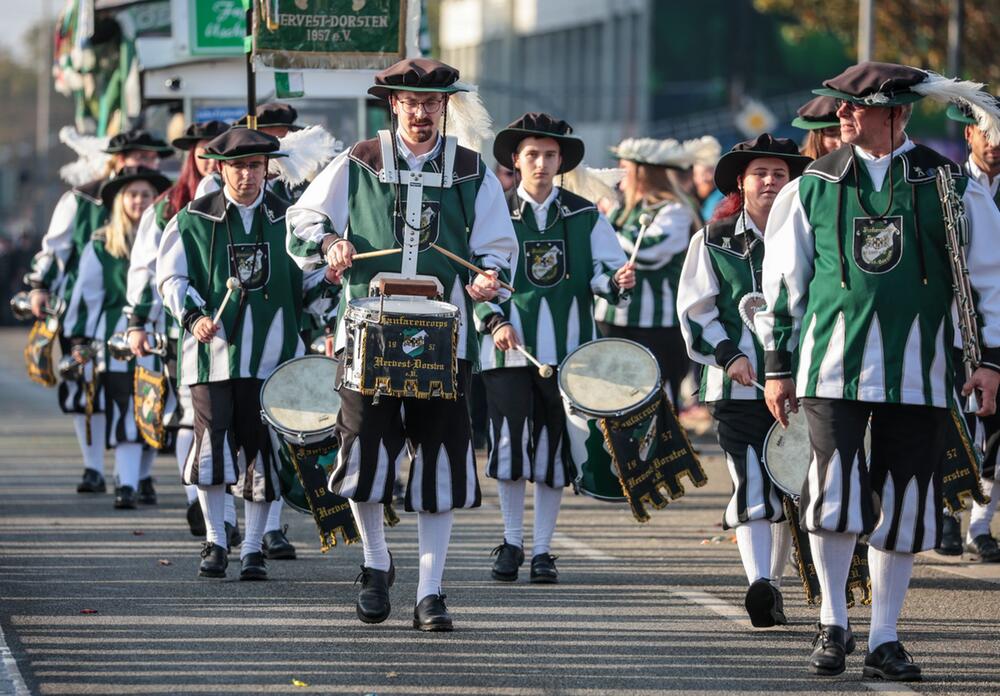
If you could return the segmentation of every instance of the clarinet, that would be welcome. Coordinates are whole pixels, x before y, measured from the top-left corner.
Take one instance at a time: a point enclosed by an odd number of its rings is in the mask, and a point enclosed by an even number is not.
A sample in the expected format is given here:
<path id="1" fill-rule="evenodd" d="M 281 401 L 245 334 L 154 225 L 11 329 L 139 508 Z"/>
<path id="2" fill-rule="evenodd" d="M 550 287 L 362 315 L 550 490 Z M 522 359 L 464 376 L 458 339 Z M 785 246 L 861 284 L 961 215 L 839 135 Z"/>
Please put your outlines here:
<path id="1" fill-rule="evenodd" d="M 946 236 L 946 245 L 952 273 L 953 289 L 957 309 L 959 330 L 962 338 L 962 357 L 967 381 L 982 362 L 978 323 L 969 276 L 966 253 L 969 237 L 969 226 L 963 203 L 956 189 L 953 175 L 946 165 L 937 168 L 936 183 L 944 217 Z M 970 413 L 979 409 L 974 391 L 969 398 L 967 409 Z"/>

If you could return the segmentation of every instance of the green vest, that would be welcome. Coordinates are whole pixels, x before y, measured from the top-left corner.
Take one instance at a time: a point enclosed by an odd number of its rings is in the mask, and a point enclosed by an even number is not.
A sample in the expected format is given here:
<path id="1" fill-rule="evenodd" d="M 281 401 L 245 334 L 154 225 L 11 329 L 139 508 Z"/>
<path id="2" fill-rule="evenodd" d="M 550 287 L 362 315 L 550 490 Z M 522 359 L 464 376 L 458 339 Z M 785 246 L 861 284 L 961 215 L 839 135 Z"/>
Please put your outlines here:
<path id="1" fill-rule="evenodd" d="M 740 300 L 747 294 L 754 291 L 760 292 L 760 278 L 764 255 L 764 244 L 751 231 L 745 234 L 741 216 L 739 214 L 708 224 L 703 232 L 705 244 L 719 288 L 715 301 L 719 321 L 729 339 L 750 361 L 757 375 L 763 374 L 764 352 L 759 339 L 742 321 L 739 311 Z M 734 398 L 734 387 L 741 398 L 763 399 L 762 391 L 735 384 L 721 367 L 702 365 L 698 400 L 708 402 Z M 717 349 L 703 339 L 704 327 L 689 318 L 688 322 L 692 333 L 692 347 L 700 353 L 711 356 Z M 747 239 L 751 240 L 748 248 Z"/>
<path id="2" fill-rule="evenodd" d="M 590 284 L 595 271 L 590 237 L 599 217 L 598 209 L 589 201 L 568 191 L 561 190 L 548 209 L 545 230 L 539 230 L 532 207 L 513 192 L 508 195 L 512 224 L 517 237 L 519 258 L 513 284 L 517 291 L 503 307 L 504 317 L 515 326 L 527 350 L 544 363 L 557 365 L 575 348 L 597 337 L 593 315 L 593 292 Z M 506 367 L 506 352 L 495 350 L 491 340 L 484 338 L 481 369 Z M 617 294 L 611 293 L 604 296 L 609 302 L 617 302 Z M 612 277 L 616 269 L 605 269 L 608 277 Z M 527 364 L 519 360 L 516 366 Z"/>
<path id="3" fill-rule="evenodd" d="M 811 164 L 800 181 L 798 195 L 812 229 L 815 268 L 801 325 L 798 351 L 797 388 L 801 395 L 851 400 L 948 406 L 952 398 L 951 347 L 954 339 L 950 308 L 953 292 L 941 206 L 935 184 L 936 167 L 951 166 L 959 195 L 963 194 L 969 180 L 960 168 L 928 148 L 919 146 L 893 159 L 881 191 L 876 192 L 866 167 L 859 162 L 852 166 L 853 148 L 843 148 Z M 883 221 L 871 221 L 867 212 L 883 213 L 892 199 Z M 777 314 L 787 297 L 783 289 L 774 305 Z M 788 335 L 776 325 L 776 336 Z"/>
<path id="4" fill-rule="evenodd" d="M 244 289 L 242 301 L 237 291 L 225 305 L 220 323 L 223 328 L 217 335 L 227 341 L 214 340 L 209 344 L 200 343 L 185 330 L 180 340 L 179 380 L 183 385 L 247 377 L 264 379 L 281 363 L 301 353 L 302 346 L 298 333 L 303 307 L 303 274 L 285 251 L 285 213 L 288 203 L 266 191 L 254 214 L 252 231 L 246 234 L 237 207 L 228 204 L 221 190 L 192 202 L 177 215 L 177 224 L 184 248 L 189 284 L 205 301 L 205 308 L 198 308 L 190 296 L 185 299 L 185 310 L 214 315 L 227 294 L 226 282 L 229 277 L 238 277 Z M 324 291 L 322 283 L 316 292 Z"/>
<path id="5" fill-rule="evenodd" d="M 676 326 L 676 298 L 678 285 L 686 253 L 675 254 L 665 265 L 655 269 L 644 268 L 639 261 L 635 272 L 636 284 L 631 293 L 631 299 L 627 309 L 620 310 L 604 301 L 597 302 L 597 318 L 611 325 L 654 328 Z M 608 216 L 620 237 L 634 244 L 640 230 L 639 218 L 644 214 L 654 216 L 668 202 L 662 202 L 649 206 L 637 206 L 624 218 L 620 209 L 613 210 Z M 644 237 L 640 249 L 657 244 L 663 241 Z"/>
<path id="6" fill-rule="evenodd" d="M 395 216 L 397 190 L 399 195 L 398 208 L 402 215 L 406 208 L 407 186 L 382 183 L 378 175 L 383 169 L 381 151 L 378 138 L 356 143 L 349 155 L 348 237 L 358 253 L 401 246 L 403 220 Z M 453 183 L 450 188 L 423 187 L 424 212 L 423 219 L 430 223 L 427 232 L 420 235 L 463 258 L 470 258 L 469 237 L 475 218 L 475 202 L 486 171 L 477 152 L 458 146 L 456 150 Z M 458 307 L 462 321 L 459 331 L 458 357 L 474 360 L 477 353 L 476 333 L 472 326 L 473 304 L 463 287 L 471 280 L 469 271 L 432 248 L 418 253 L 417 273 L 435 277 L 442 283 L 444 300 Z M 400 272 L 401 258 L 399 254 L 367 259 L 351 266 L 345 273 L 337 317 L 342 317 L 351 299 L 369 296 L 369 282 L 380 272 Z M 425 163 L 422 172 L 438 172 L 438 158 L 434 157 Z M 396 165 L 401 171 L 409 168 L 401 156 Z"/>

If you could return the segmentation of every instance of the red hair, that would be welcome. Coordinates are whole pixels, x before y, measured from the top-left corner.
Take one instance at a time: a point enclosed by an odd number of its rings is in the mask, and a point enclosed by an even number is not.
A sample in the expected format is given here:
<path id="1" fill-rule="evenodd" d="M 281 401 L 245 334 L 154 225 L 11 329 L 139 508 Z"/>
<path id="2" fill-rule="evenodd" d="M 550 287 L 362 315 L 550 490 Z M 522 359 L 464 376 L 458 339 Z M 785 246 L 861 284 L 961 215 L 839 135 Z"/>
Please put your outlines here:
<path id="1" fill-rule="evenodd" d="M 715 208 L 710 222 L 715 222 L 723 218 L 731 217 L 739 212 L 743 206 L 742 198 L 739 192 L 734 192 L 727 195 L 723 200 L 719 202 Z"/>
<path id="2" fill-rule="evenodd" d="M 167 220 L 185 207 L 190 201 L 194 199 L 197 188 L 202 178 L 198 171 L 195 152 L 195 148 L 191 148 L 184 162 L 177 182 L 163 193 L 157 200 L 168 199 L 166 215 Z"/>

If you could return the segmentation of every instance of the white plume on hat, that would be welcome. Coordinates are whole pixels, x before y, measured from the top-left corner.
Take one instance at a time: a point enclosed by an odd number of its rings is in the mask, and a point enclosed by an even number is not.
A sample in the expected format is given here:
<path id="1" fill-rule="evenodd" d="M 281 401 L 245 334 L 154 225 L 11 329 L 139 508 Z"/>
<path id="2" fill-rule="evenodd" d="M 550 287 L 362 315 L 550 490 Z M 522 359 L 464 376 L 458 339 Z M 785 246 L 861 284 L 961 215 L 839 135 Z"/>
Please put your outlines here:
<path id="1" fill-rule="evenodd" d="M 721 156 L 721 145 L 715 137 L 707 135 L 699 138 L 684 141 L 683 146 L 693 156 L 693 163 L 705 166 L 712 167 L 715 165 Z"/>
<path id="2" fill-rule="evenodd" d="M 675 139 L 627 138 L 611 149 L 612 153 L 621 159 L 647 164 L 680 168 L 688 168 L 694 164 L 693 152 Z"/>
<path id="3" fill-rule="evenodd" d="M 321 126 L 313 125 L 301 130 L 291 131 L 279 139 L 280 149 L 288 157 L 269 159 L 269 172 L 276 174 L 279 179 L 292 186 L 311 180 L 343 149 L 343 144 Z"/>
<path id="4" fill-rule="evenodd" d="M 494 135 L 492 128 L 493 119 L 483 104 L 476 87 L 472 85 L 465 85 L 470 90 L 455 92 L 448 96 L 446 126 L 448 134 L 456 136 L 459 144 L 479 152 L 483 141 L 492 139 Z"/>
<path id="5" fill-rule="evenodd" d="M 927 79 L 911 87 L 911 91 L 938 102 L 950 102 L 968 107 L 991 145 L 1000 145 L 1000 112 L 995 99 L 988 92 L 982 91 L 985 85 L 980 83 L 949 78 L 927 70 Z"/>
<path id="6" fill-rule="evenodd" d="M 106 137 L 87 136 L 79 133 L 72 126 L 65 126 L 59 130 L 59 140 L 75 152 L 78 156 L 77 160 L 60 168 L 60 177 L 67 183 L 73 186 L 79 186 L 105 176 L 111 156 L 103 151 L 108 147 L 110 138 Z"/>
<path id="7" fill-rule="evenodd" d="M 585 166 L 579 166 L 562 175 L 561 188 L 595 203 L 603 198 L 613 198 L 616 194 L 617 187 L 624 175 L 624 170 L 619 168 L 593 168 Z"/>

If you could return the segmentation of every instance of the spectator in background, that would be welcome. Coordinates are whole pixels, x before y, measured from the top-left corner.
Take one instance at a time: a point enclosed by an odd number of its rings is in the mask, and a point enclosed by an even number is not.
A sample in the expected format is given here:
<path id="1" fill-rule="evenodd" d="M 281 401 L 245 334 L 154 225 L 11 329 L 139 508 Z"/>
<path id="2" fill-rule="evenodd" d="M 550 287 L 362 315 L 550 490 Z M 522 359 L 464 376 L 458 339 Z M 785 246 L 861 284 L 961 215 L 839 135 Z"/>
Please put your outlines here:
<path id="1" fill-rule="evenodd" d="M 725 197 L 715 186 L 714 180 L 715 164 L 697 163 L 693 167 L 693 181 L 697 198 L 701 205 L 701 216 L 703 220 L 710 220 L 717 204 Z"/>

